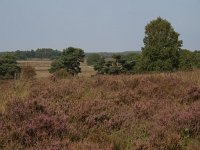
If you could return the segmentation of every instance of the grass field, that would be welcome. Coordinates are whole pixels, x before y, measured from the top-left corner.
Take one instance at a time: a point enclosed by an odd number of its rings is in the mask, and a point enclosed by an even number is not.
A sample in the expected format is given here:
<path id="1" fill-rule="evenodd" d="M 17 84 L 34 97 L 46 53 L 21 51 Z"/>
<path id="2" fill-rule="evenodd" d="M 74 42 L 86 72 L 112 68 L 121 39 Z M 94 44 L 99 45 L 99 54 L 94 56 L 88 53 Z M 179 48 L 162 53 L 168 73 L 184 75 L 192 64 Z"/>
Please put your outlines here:
<path id="1" fill-rule="evenodd" d="M 43 77 L 49 77 L 51 75 L 48 70 L 50 68 L 52 61 L 48 60 L 30 60 L 26 61 L 19 61 L 17 62 L 21 65 L 19 66 L 29 65 L 35 68 L 37 76 L 36 74 L 37 79 L 38 78 Z M 84 77 L 90 77 L 92 75 L 96 74 L 96 73 L 93 68 L 94 67 L 89 66 L 85 63 L 81 63 L 81 67 L 82 73 L 79 74 L 79 76 Z"/>

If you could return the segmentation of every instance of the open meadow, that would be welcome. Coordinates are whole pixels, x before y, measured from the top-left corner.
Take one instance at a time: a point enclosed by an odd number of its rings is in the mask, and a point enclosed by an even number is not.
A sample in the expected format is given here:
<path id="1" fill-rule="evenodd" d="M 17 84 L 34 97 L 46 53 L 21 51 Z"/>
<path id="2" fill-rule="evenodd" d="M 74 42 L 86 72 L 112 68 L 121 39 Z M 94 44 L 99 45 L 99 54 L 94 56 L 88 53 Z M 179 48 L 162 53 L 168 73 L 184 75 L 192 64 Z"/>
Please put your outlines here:
<path id="1" fill-rule="evenodd" d="M 31 80 L 6 80 L 0 81 L 0 149 L 49 149 L 90 150 L 130 150 L 167 150 L 199 150 L 200 142 L 200 69 L 188 72 L 164 73 L 154 74 L 132 75 L 105 75 L 88 78 L 84 76 L 53 81 L 49 78 L 38 78 Z M 30 62 L 36 66 L 48 67 L 49 62 L 41 63 Z"/>
<path id="2" fill-rule="evenodd" d="M 35 68 L 36 73 L 36 77 L 38 78 L 45 77 L 49 77 L 51 75 L 48 70 L 48 68 L 49 70 L 52 62 L 52 61 L 47 59 L 45 60 L 33 60 L 21 61 L 17 61 L 20 66 L 31 66 Z M 89 77 L 96 74 L 96 73 L 93 68 L 94 67 L 89 66 L 85 63 L 81 63 L 81 70 L 82 72 L 78 75 L 80 76 Z"/>

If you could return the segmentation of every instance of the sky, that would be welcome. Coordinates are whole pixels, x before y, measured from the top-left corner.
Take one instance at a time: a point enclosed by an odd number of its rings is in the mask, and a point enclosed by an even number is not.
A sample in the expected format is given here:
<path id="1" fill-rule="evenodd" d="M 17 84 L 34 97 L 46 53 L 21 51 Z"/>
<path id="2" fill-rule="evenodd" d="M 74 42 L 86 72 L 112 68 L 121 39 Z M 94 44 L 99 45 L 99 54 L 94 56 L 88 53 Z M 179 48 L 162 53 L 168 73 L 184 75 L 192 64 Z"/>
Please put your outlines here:
<path id="1" fill-rule="evenodd" d="M 139 51 L 143 45 L 144 32 L 145 32 L 144 28 L 150 21 L 160 16 L 161 17 L 168 20 L 172 25 L 176 32 L 180 33 L 180 40 L 183 40 L 183 48 L 194 50 L 200 49 L 200 0 L 0 0 L 0 51 L 23 50 L 27 50 L 41 48 L 51 48 L 61 50 L 70 46 L 81 48 L 87 52 L 97 52 L 101 51 L 106 52 L 135 51 Z"/>

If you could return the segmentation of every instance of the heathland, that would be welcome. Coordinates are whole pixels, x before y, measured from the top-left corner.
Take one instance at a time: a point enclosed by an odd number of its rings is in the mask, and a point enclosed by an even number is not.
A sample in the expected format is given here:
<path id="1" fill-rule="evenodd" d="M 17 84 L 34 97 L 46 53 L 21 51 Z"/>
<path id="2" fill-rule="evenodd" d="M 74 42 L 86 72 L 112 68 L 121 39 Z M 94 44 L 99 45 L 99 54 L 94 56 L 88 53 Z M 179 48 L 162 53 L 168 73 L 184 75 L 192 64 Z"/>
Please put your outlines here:
<path id="1" fill-rule="evenodd" d="M 187 72 L 163 73 L 136 75 L 100 75 L 89 78 L 87 77 L 74 77 L 66 79 L 38 78 L 30 80 L 0 80 L 0 149 L 69 149 L 74 150 L 78 149 L 82 150 L 95 149 L 112 149 L 116 150 L 133 149 L 137 150 L 150 149 L 179 149 L 198 150 L 200 145 L 200 116 L 200 70 L 196 70 Z"/>
<path id="2" fill-rule="evenodd" d="M 176 32 L 167 20 L 158 17 L 157 19 L 150 22 L 145 28 L 144 47 L 141 48 L 141 53 L 136 53 L 124 55 L 115 54 L 111 57 L 107 57 L 97 54 L 92 54 L 85 57 L 84 51 L 79 48 L 69 47 L 60 52 L 56 50 L 48 49 L 40 49 L 28 51 L 17 51 L 10 54 L 4 53 L 0 58 L 0 149 L 9 150 L 13 149 L 22 150 L 26 149 L 31 150 L 60 150 L 64 149 L 75 150 L 199 150 L 200 142 L 200 51 L 191 51 L 182 49 L 182 42 L 179 38 L 179 33 Z M 35 60 L 38 57 L 44 61 Z M 27 61 L 18 61 L 23 59 Z"/>

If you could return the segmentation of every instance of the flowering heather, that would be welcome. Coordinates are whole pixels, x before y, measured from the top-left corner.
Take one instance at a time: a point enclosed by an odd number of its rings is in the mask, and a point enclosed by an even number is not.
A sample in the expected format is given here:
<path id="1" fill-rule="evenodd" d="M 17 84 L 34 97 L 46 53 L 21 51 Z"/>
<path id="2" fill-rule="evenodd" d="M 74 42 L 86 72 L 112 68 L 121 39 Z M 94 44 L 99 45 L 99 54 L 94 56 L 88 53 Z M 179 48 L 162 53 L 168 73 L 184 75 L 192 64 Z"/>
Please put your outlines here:
<path id="1" fill-rule="evenodd" d="M 152 150 L 156 149 L 166 150 L 179 149 L 177 150 L 192 149 L 197 150 L 200 146 L 200 89 L 199 85 L 179 77 L 173 74 L 153 74 L 151 75 L 143 75 L 97 76 L 90 78 L 76 78 L 56 80 L 46 79 L 42 80 L 40 79 L 27 81 L 23 90 L 23 95 L 17 94 L 19 86 L 13 86 L 13 89 L 9 89 L 1 83 L 0 89 L 6 89 L 7 93 L 12 93 L 12 96 L 6 96 L 0 97 L 0 100 L 7 98 L 5 109 L 0 114 L 0 149 L 27 149 L 34 150 L 38 149 L 57 150 L 63 149 L 76 150 L 89 150 L 87 149 L 106 150 Z M 12 85 L 11 80 L 8 85 Z"/>

